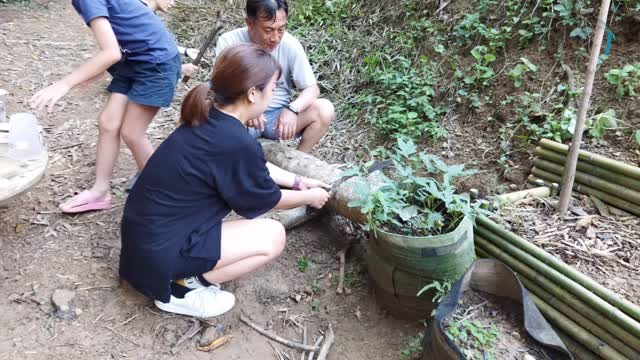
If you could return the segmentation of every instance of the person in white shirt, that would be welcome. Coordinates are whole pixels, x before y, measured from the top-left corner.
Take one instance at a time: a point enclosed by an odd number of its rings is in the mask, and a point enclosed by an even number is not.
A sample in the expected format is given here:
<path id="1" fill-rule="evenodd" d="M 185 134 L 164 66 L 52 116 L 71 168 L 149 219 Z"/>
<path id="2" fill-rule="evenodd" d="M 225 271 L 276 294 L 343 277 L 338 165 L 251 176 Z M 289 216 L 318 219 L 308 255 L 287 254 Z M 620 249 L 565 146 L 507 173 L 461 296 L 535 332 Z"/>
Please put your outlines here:
<path id="1" fill-rule="evenodd" d="M 275 140 L 289 140 L 300 136 L 298 150 L 309 153 L 328 130 L 335 117 L 334 105 L 327 99 L 319 98 L 320 92 L 316 79 L 304 49 L 298 40 L 286 31 L 287 24 L 288 8 L 286 0 L 246 0 L 246 27 L 233 30 L 219 36 L 215 50 L 216 56 L 228 47 L 242 43 L 253 43 L 267 49 L 278 61 L 282 68 L 282 77 L 278 80 L 272 101 L 262 116 L 249 122 L 250 132 L 255 138 L 263 137 Z M 292 88 L 293 84 L 300 91 L 296 100 L 292 99 Z"/>

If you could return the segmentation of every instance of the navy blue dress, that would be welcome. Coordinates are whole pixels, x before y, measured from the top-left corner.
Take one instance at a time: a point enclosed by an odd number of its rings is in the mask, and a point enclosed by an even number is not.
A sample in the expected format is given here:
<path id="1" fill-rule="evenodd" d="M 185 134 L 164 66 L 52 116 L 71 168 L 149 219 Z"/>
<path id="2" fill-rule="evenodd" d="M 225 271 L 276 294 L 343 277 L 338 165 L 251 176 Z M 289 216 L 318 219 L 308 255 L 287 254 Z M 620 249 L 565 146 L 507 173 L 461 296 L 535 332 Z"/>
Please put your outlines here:
<path id="1" fill-rule="evenodd" d="M 197 127 L 180 126 L 161 144 L 151 157 L 129 195 L 125 205 L 121 228 L 122 249 L 120 259 L 120 275 L 139 291 L 152 298 L 167 303 L 170 298 L 170 281 L 207 272 L 215 266 L 221 255 L 221 231 L 222 219 L 232 210 L 246 218 L 254 218 L 274 208 L 281 198 L 281 191 L 269 175 L 261 145 L 248 134 L 247 130 L 238 119 L 212 108 L 208 121 Z"/>

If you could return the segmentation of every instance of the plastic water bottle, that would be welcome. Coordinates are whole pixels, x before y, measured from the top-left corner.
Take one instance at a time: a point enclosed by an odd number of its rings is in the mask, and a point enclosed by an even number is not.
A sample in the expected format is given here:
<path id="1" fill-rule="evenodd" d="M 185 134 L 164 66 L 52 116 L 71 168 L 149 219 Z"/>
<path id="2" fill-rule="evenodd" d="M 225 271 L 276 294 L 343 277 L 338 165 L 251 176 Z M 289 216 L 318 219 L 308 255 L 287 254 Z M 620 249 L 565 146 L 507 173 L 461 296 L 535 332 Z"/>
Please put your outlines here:
<path id="1" fill-rule="evenodd" d="M 9 134 L 9 143 L 10 147 L 8 155 L 12 158 L 18 160 L 23 160 L 38 159 L 41 155 L 43 150 L 43 146 L 39 131 L 38 120 L 33 114 L 27 113 L 18 113 L 12 115 L 10 119 Z"/>

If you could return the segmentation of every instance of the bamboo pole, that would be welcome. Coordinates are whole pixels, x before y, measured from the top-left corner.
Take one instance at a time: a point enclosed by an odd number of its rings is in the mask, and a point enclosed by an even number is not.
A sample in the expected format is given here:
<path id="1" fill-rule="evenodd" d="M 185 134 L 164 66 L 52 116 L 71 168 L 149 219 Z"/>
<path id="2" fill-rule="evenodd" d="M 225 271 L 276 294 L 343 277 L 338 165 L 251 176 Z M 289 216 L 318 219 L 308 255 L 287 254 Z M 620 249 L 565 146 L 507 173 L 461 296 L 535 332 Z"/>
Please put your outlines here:
<path id="1" fill-rule="evenodd" d="M 579 160 L 577 164 L 577 170 L 582 172 L 613 183 L 621 185 L 636 191 L 640 191 L 640 180 L 606 169 L 596 165 L 592 165 L 581 160 Z M 541 147 L 536 147 L 534 154 L 540 158 L 553 162 L 560 165 L 564 165 L 566 161 L 566 156 Z"/>
<path id="2" fill-rule="evenodd" d="M 525 277 L 521 277 L 520 280 L 529 290 L 548 304 L 592 334 L 606 343 L 614 349 L 630 359 L 640 359 L 640 353 L 633 349 L 596 323 L 580 313 L 546 291 Z"/>
<path id="3" fill-rule="evenodd" d="M 581 300 L 602 314 L 606 316 L 636 337 L 640 337 L 640 324 L 639 324 L 620 310 L 601 298 L 595 295 L 588 290 L 564 276 L 555 270 L 538 260 L 491 232 L 483 228 L 478 227 L 476 230 L 481 239 L 477 242 L 486 248 L 492 245 L 487 245 L 486 240 L 490 241 L 496 248 L 498 248 L 524 263 L 539 273 L 534 280 L 537 281 L 542 277 L 554 282 L 567 291 L 572 293 Z"/>
<path id="4" fill-rule="evenodd" d="M 588 174 L 586 174 L 580 171 L 575 171 L 575 180 L 579 183 L 608 193 L 614 196 L 617 196 L 629 200 L 635 204 L 640 206 L 640 192 L 629 189 L 621 185 L 609 182 Z M 538 168 L 561 176 L 565 169 L 563 166 L 537 157 L 534 161 L 534 166 Z"/>
<path id="5" fill-rule="evenodd" d="M 531 295 L 534 302 L 545 318 L 575 339 L 579 341 L 596 354 L 607 360 L 622 360 L 627 358 L 601 340 L 597 338 L 574 322 L 552 307 L 534 294 Z"/>
<path id="6" fill-rule="evenodd" d="M 589 105 L 596 70 L 606 22 L 611 0 L 602 0 L 593 40 L 591 55 L 588 67 L 582 99 L 580 106 L 566 165 L 561 184 L 561 191 L 559 203 L 559 214 L 564 217 L 568 209 L 575 176 L 575 172 L 579 154 L 582 136 L 585 128 L 586 116 Z"/>
<path id="7" fill-rule="evenodd" d="M 589 290 L 604 300 L 618 308 L 636 320 L 640 322 L 640 307 L 623 298 L 619 295 L 606 288 L 589 277 L 573 268 L 547 252 L 483 216 L 479 216 L 476 220 L 477 224 L 488 229 L 493 233 L 507 240 L 512 244 L 532 255 L 539 260 L 545 263 L 563 275 Z"/>
<path id="8" fill-rule="evenodd" d="M 573 321 L 579 326 L 588 331 L 606 343 L 617 351 L 632 359 L 640 359 L 640 353 L 631 348 L 624 343 L 609 332 L 607 327 L 603 326 L 603 323 L 590 320 L 586 317 L 596 313 L 599 320 L 605 319 L 590 308 L 585 307 L 588 311 L 584 312 L 584 316 L 553 295 L 544 290 L 533 281 L 529 280 L 529 276 L 519 270 L 524 268 L 527 273 L 536 272 L 503 252 L 499 255 L 495 255 L 496 252 L 500 252 L 499 248 L 495 247 L 491 250 L 484 249 L 484 245 L 488 245 L 486 240 L 476 237 L 478 245 L 476 249 L 479 256 L 496 258 L 503 262 L 519 274 L 518 278 L 529 291 L 535 294 L 554 308 Z M 631 338 L 637 344 L 638 340 L 618 327 L 622 333 L 627 338 Z M 617 326 L 609 321 L 604 324 Z"/>
<path id="9" fill-rule="evenodd" d="M 608 317 L 615 323 L 636 337 L 640 337 L 640 325 L 628 316 L 614 306 L 591 293 L 586 289 L 565 277 L 561 274 L 545 265 L 533 257 L 527 258 L 526 253 L 486 230 L 477 227 L 478 240 L 478 244 L 486 249 L 490 249 L 492 254 L 500 257 L 500 260 L 506 259 L 505 263 L 510 260 L 499 252 L 507 253 L 515 259 L 522 262 L 535 271 L 529 274 L 532 280 L 538 283 L 543 283 L 548 284 L 543 279 L 551 281 L 555 283 L 567 292 L 571 292 L 578 298 L 586 304 L 599 312 L 603 315 Z M 507 265 L 517 267 L 517 264 L 513 263 Z M 550 286 L 549 290 L 554 290 Z"/>
<path id="10" fill-rule="evenodd" d="M 579 155 L 579 159 L 587 163 L 618 173 L 622 174 L 635 179 L 640 180 L 640 167 L 635 166 L 618 161 L 596 154 L 582 150 Z M 569 151 L 569 146 L 546 139 L 542 139 L 539 143 L 539 146 L 557 153 L 564 154 L 566 155 Z"/>
<path id="11" fill-rule="evenodd" d="M 551 281 L 524 263 L 516 259 L 480 235 L 475 235 L 476 248 L 485 253 L 503 262 L 519 275 L 521 282 L 529 289 L 569 317 L 583 326 L 621 352 L 635 355 L 630 357 L 640 359 L 640 339 L 639 339 L 587 305 L 576 297 Z"/>
<path id="12" fill-rule="evenodd" d="M 608 204 L 605 204 L 607 207 L 610 214 L 617 216 L 626 217 L 633 216 L 632 214 L 627 212 Z M 530 174 L 527 179 L 528 184 L 533 187 L 542 185 L 546 184 L 544 180 L 539 178 L 532 174 Z M 578 197 L 580 194 L 575 191 L 573 193 L 574 197 Z"/>
<path id="13" fill-rule="evenodd" d="M 623 199 L 585 185 L 578 183 L 574 183 L 574 190 L 583 194 L 592 195 L 605 202 L 621 209 L 629 212 L 637 216 L 640 216 L 640 206 Z M 544 170 L 534 167 L 530 172 L 534 175 L 545 180 L 555 182 L 560 181 L 561 177 L 560 176 Z"/>

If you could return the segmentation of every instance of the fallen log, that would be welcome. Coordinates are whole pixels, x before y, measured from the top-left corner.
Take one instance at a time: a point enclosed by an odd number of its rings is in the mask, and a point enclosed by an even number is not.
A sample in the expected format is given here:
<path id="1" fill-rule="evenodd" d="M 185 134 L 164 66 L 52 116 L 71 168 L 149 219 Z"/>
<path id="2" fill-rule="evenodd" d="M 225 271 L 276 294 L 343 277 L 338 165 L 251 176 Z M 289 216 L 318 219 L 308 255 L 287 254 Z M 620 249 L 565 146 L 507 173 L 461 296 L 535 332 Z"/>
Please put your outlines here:
<path id="1" fill-rule="evenodd" d="M 310 155 L 274 142 L 263 142 L 262 145 L 266 160 L 281 168 L 299 175 L 306 177 L 318 179 L 326 183 L 331 184 L 336 182 L 341 178 L 344 171 Z M 354 193 L 358 183 L 366 182 L 370 188 L 375 189 L 383 185 L 384 176 L 380 171 L 372 173 L 365 177 L 360 176 L 356 176 L 341 183 L 336 188 L 332 190 L 333 195 L 324 207 L 357 223 L 367 223 L 367 217 L 356 207 L 349 207 L 348 204 L 360 198 Z"/>

